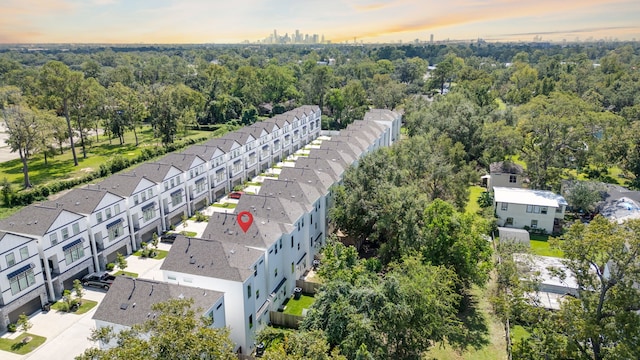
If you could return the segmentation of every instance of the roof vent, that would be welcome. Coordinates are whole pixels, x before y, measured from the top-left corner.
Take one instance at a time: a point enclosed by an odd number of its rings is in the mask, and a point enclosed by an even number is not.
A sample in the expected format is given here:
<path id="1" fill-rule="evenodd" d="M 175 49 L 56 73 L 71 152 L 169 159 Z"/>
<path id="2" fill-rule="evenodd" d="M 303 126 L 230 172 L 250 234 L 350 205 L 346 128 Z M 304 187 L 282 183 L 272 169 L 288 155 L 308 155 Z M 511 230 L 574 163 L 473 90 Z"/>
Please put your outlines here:
<path id="1" fill-rule="evenodd" d="M 129 305 L 127 303 L 123 303 L 120 305 L 120 309 L 123 310 L 127 310 Z"/>

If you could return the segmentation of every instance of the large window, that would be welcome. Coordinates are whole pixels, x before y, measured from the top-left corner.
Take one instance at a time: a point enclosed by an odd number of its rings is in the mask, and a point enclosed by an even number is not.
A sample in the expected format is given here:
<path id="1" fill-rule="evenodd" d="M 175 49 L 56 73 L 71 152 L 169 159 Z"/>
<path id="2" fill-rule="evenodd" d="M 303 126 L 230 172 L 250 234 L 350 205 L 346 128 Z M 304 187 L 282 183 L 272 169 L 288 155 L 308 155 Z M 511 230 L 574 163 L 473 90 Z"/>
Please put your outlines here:
<path id="1" fill-rule="evenodd" d="M 531 228 L 533 229 L 537 229 L 538 224 L 538 220 L 534 220 L 536 219 L 532 220 L 531 221 Z"/>
<path id="2" fill-rule="evenodd" d="M 144 209 L 143 212 L 143 217 L 145 222 L 152 220 L 154 217 L 155 219 L 155 207 L 153 206 L 149 206 L 149 207 Z"/>
<path id="3" fill-rule="evenodd" d="M 9 279 L 12 295 L 19 293 L 19 292 L 28 288 L 36 283 L 34 274 L 33 269 L 29 269 Z"/>
<path id="4" fill-rule="evenodd" d="M 107 228 L 109 239 L 111 241 L 119 237 L 123 234 L 123 223 L 124 222 L 120 221 L 118 223 L 111 226 Z"/>
<path id="5" fill-rule="evenodd" d="M 224 170 L 222 169 L 217 172 L 216 173 L 216 183 L 220 183 L 220 182 L 224 181 L 225 177 Z"/>
<path id="6" fill-rule="evenodd" d="M 72 230 L 74 235 L 77 235 L 80 231 L 79 223 L 77 222 L 73 224 L 72 225 Z"/>
<path id="7" fill-rule="evenodd" d="M 501 210 L 505 211 L 508 210 L 508 203 L 504 202 L 502 202 L 501 205 Z"/>
<path id="8" fill-rule="evenodd" d="M 513 219 L 512 217 L 508 217 L 506 220 L 504 225 L 507 226 L 512 226 L 513 224 Z"/>
<path id="9" fill-rule="evenodd" d="M 540 207 L 540 206 L 531 205 L 527 205 L 527 209 L 526 212 L 529 213 L 540 213 L 541 208 Z"/>
<path id="10" fill-rule="evenodd" d="M 101 223 L 103 220 L 102 212 L 98 212 L 97 214 L 96 212 L 96 219 L 98 223 Z"/>
<path id="11" fill-rule="evenodd" d="M 64 251 L 65 255 L 65 261 L 67 265 L 68 265 L 84 257 L 84 248 L 82 242 L 68 248 Z"/>
<path id="12" fill-rule="evenodd" d="M 182 193 L 181 191 L 177 191 L 171 194 L 171 198 L 172 206 L 176 206 L 182 203 Z"/>
<path id="13" fill-rule="evenodd" d="M 50 239 L 52 247 L 58 243 L 58 240 L 57 233 L 53 232 L 55 233 L 50 234 Z"/>
<path id="14" fill-rule="evenodd" d="M 196 181 L 195 186 L 196 184 L 196 193 L 200 193 L 206 190 L 205 182 L 204 179 L 199 179 L 201 180 Z"/>

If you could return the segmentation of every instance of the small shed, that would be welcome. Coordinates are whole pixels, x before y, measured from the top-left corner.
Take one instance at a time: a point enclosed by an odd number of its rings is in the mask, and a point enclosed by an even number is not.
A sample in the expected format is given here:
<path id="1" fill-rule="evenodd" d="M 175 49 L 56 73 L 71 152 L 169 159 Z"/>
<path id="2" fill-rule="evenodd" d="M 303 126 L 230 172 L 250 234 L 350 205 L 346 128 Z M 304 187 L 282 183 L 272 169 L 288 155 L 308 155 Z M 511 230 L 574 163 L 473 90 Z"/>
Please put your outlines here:
<path id="1" fill-rule="evenodd" d="M 502 227 L 498 227 L 500 241 L 505 241 L 503 242 L 509 241 L 526 245 L 528 247 L 530 247 L 530 239 L 529 232 L 523 229 L 510 228 Z"/>

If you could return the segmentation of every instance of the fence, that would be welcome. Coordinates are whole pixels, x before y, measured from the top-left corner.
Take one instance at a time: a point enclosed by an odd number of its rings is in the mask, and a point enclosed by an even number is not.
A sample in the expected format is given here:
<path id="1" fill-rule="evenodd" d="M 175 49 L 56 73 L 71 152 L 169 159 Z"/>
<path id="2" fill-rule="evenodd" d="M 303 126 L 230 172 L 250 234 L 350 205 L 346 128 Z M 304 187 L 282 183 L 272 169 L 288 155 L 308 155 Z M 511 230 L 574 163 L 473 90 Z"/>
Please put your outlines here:
<path id="1" fill-rule="evenodd" d="M 281 312 L 274 311 L 270 311 L 270 320 L 272 324 L 289 328 L 298 329 L 300 323 L 303 321 L 304 317 L 295 315 L 288 314 Z"/>
<path id="2" fill-rule="evenodd" d="M 304 280 L 296 280 L 296 287 L 298 287 L 302 288 L 302 292 L 308 294 L 315 294 L 318 290 L 320 288 L 321 284 L 313 282 L 309 282 Z"/>

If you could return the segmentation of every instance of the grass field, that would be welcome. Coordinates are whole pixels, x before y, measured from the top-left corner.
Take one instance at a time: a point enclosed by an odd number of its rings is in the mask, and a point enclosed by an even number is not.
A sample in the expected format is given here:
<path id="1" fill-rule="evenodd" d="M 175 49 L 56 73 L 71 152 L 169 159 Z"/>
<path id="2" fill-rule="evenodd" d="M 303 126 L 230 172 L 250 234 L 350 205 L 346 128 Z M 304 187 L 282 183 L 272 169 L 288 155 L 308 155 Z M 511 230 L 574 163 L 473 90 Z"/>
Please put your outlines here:
<path id="1" fill-rule="evenodd" d="M 125 270 L 121 270 L 116 272 L 112 275 L 117 276 L 127 276 L 133 278 L 137 278 L 139 275 L 137 273 L 124 271 Z"/>
<path id="2" fill-rule="evenodd" d="M 156 256 L 149 258 L 152 259 L 159 260 L 163 259 L 168 255 L 168 251 L 157 249 L 153 251 L 157 252 L 156 253 Z M 142 252 L 142 250 L 140 249 L 135 252 L 132 255 L 140 257 Z"/>
<path id="3" fill-rule="evenodd" d="M 71 312 L 72 313 L 78 315 L 84 314 L 96 306 L 97 306 L 97 302 L 91 300 L 83 299 L 82 302 L 81 306 L 75 311 Z M 63 311 L 63 305 L 62 301 L 59 301 L 51 305 L 51 309 L 58 311 Z"/>
<path id="4" fill-rule="evenodd" d="M 29 333 L 23 333 L 14 339 L 0 338 L 0 350 L 10 352 L 16 354 L 23 355 L 28 353 L 34 350 L 45 342 L 47 338 Z M 24 343 L 21 341 L 27 337 L 31 337 L 31 341 Z"/>
<path id="5" fill-rule="evenodd" d="M 133 132 L 125 133 L 125 142 L 122 146 L 117 139 L 109 140 L 103 135 L 97 143 L 95 136 L 90 137 L 94 144 L 87 148 L 87 159 L 83 158 L 82 149 L 78 139 L 76 143 L 76 152 L 79 165 L 74 167 L 72 153 L 69 148 L 64 148 L 64 154 L 57 153 L 53 158 L 49 157 L 46 165 L 42 154 L 37 154 L 28 161 L 30 179 L 33 185 L 41 185 L 50 181 L 78 177 L 88 172 L 98 169 L 101 164 L 118 154 L 126 158 L 132 159 L 140 154 L 143 148 L 159 146 L 158 139 L 153 138 L 153 133 L 150 126 L 144 126 L 138 133 L 140 145 L 136 146 Z M 24 182 L 21 163 L 20 159 L 0 163 L 0 174 L 8 179 L 17 189 L 21 189 Z M 180 139 L 208 137 L 212 136 L 212 132 L 190 130 L 186 136 L 181 134 Z"/>
<path id="6" fill-rule="evenodd" d="M 465 208 L 465 212 L 468 213 L 477 214 L 481 209 L 477 201 L 483 191 L 487 190 L 483 187 L 479 186 L 469 186 L 469 200 Z"/>
<path id="7" fill-rule="evenodd" d="M 296 300 L 292 297 L 288 302 L 285 309 L 284 313 L 294 315 L 302 316 L 303 309 L 308 309 L 315 300 L 315 297 L 309 296 L 302 294 L 300 299 Z"/>
<path id="8" fill-rule="evenodd" d="M 558 249 L 551 248 L 548 242 L 548 235 L 531 234 L 530 237 L 531 252 L 536 255 L 563 258 L 564 254 L 562 250 Z"/>
<path id="9" fill-rule="evenodd" d="M 470 311 L 462 315 L 462 320 L 471 331 L 469 338 L 465 341 L 468 345 L 467 350 L 460 352 L 446 344 L 436 344 L 426 355 L 426 359 L 451 360 L 499 360 L 506 359 L 506 350 L 505 335 L 502 324 L 494 317 L 491 314 L 491 306 L 488 301 L 488 288 L 482 289 L 475 286 L 471 293 L 471 301 L 472 305 Z"/>

